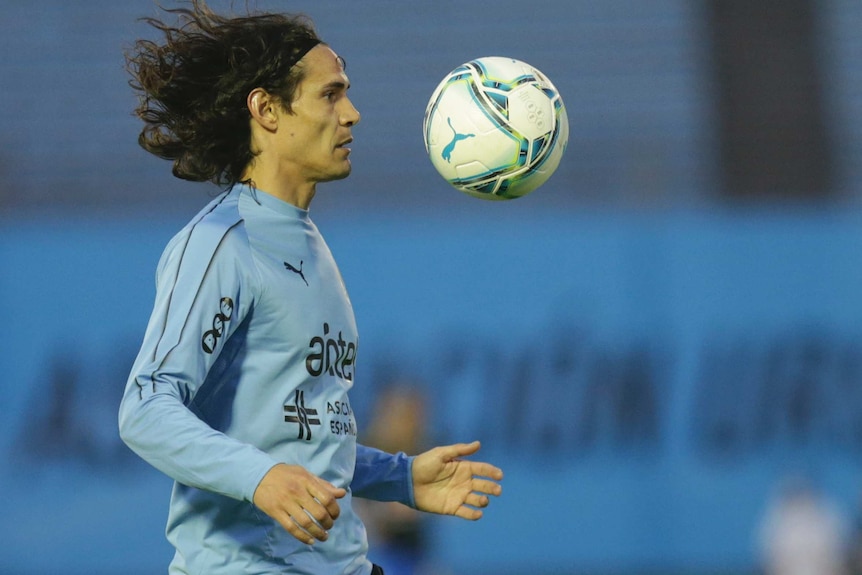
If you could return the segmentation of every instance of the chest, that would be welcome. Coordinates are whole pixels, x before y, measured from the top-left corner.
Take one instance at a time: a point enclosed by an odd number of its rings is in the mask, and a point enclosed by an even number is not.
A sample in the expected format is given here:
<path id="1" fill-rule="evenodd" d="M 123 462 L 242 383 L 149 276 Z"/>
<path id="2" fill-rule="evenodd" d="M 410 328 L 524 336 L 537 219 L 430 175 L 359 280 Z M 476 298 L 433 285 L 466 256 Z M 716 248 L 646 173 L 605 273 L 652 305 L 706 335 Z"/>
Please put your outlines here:
<path id="1" fill-rule="evenodd" d="M 332 370 L 339 371 L 344 361 L 355 357 L 358 335 L 353 311 L 346 287 L 330 250 L 316 229 L 305 226 L 281 234 L 277 237 L 253 242 L 254 254 L 263 289 L 255 305 L 254 322 L 260 336 L 270 342 L 272 346 L 293 354 L 306 353 L 309 372 Z"/>

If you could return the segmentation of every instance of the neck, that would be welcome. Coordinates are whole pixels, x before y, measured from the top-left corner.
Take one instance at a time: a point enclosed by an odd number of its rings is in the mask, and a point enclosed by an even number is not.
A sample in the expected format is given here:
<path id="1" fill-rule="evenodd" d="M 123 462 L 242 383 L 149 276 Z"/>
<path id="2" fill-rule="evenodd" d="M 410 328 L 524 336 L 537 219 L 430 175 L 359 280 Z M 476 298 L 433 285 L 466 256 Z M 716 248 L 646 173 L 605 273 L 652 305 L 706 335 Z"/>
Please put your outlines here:
<path id="1" fill-rule="evenodd" d="M 242 180 L 251 182 L 254 187 L 288 203 L 307 211 L 316 192 L 316 184 L 309 182 L 294 184 L 292 178 L 279 177 L 275 174 L 271 174 L 264 170 L 249 169 L 243 175 Z"/>

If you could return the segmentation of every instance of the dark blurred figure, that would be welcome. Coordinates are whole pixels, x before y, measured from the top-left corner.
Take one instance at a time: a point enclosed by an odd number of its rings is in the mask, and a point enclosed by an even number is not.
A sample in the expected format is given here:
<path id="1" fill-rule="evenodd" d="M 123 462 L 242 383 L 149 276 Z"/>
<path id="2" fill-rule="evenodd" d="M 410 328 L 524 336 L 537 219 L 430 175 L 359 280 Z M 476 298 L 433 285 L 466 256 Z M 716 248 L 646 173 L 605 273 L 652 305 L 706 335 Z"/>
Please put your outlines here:
<path id="1" fill-rule="evenodd" d="M 427 529 L 421 513 L 402 505 L 371 501 L 361 501 L 359 511 L 365 522 L 369 538 L 374 545 L 372 555 L 375 562 L 386 565 L 386 575 L 429 575 L 436 572 L 427 564 L 427 550 L 428 540 Z M 425 398 L 417 387 L 406 382 L 396 382 L 385 388 L 376 401 L 363 437 L 366 444 L 381 449 L 395 448 L 408 454 L 421 452 L 425 448 L 427 415 Z"/>

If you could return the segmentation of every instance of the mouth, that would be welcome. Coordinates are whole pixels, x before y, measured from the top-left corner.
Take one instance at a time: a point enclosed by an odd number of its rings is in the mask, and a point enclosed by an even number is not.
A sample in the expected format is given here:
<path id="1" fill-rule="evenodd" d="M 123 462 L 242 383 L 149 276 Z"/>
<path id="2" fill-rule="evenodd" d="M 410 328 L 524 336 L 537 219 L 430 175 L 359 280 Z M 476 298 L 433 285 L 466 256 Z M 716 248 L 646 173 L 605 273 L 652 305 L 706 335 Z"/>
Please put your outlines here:
<path id="1" fill-rule="evenodd" d="M 353 138 L 349 138 L 345 140 L 336 145 L 337 150 L 338 149 L 345 149 L 349 151 L 349 147 L 347 146 L 353 142 Z"/>

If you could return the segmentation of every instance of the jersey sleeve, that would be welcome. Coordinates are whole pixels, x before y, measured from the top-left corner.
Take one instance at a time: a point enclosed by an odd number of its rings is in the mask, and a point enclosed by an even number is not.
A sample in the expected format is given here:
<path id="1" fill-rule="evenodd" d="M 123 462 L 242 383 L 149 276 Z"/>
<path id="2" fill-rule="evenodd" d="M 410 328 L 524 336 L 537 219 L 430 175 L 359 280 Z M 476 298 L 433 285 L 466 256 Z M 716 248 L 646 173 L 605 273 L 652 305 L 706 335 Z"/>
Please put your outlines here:
<path id="1" fill-rule="evenodd" d="M 351 490 L 355 496 L 380 501 L 397 501 L 415 509 L 415 503 L 413 490 L 412 469 L 413 458 L 401 452 L 397 454 L 390 454 L 374 448 L 357 444 L 356 462 L 353 479 L 351 483 Z"/>
<path id="2" fill-rule="evenodd" d="M 127 383 L 119 412 L 120 435 L 129 447 L 150 464 L 180 483 L 214 492 L 237 499 L 252 501 L 255 489 L 266 472 L 278 462 L 254 446 L 239 441 L 207 425 L 189 407 L 225 345 L 252 309 L 259 280 L 255 275 L 240 221 L 222 222 L 207 220 L 178 235 L 165 250 L 158 269 L 156 300 L 142 346 Z"/>

